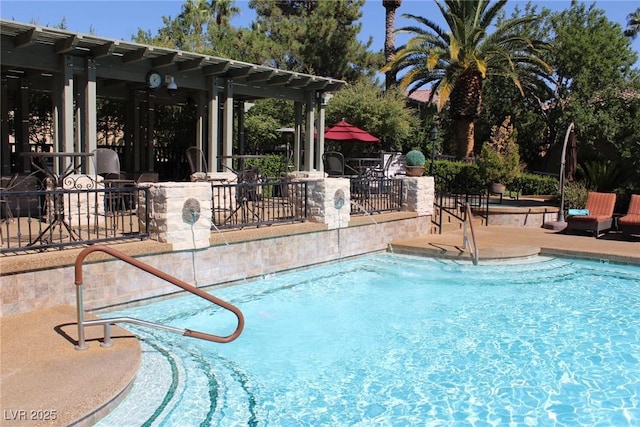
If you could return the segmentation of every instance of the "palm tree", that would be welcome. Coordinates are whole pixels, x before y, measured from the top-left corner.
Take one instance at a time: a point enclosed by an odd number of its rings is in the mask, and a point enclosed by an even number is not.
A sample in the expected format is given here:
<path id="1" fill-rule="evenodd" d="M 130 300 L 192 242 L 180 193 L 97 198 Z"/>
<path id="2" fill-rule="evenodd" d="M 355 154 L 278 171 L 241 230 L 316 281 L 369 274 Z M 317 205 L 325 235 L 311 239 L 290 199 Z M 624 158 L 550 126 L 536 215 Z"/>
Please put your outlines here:
<path id="1" fill-rule="evenodd" d="M 234 5 L 234 0 L 211 0 L 211 8 L 215 15 L 216 20 L 216 24 L 219 26 L 223 24 L 229 25 L 231 18 L 240 13 L 240 9 Z"/>
<path id="2" fill-rule="evenodd" d="M 634 12 L 627 16 L 627 27 L 625 30 L 624 35 L 633 39 L 635 39 L 640 31 L 640 7 Z"/>
<path id="3" fill-rule="evenodd" d="M 488 0 L 434 0 L 448 27 L 442 28 L 432 20 L 414 15 L 402 15 L 417 22 L 423 26 L 411 26 L 398 29 L 396 33 L 410 33 L 415 35 L 396 52 L 394 60 L 386 65 L 383 70 L 393 69 L 397 71 L 407 70 L 400 82 L 401 88 L 412 92 L 427 84 L 432 84 L 431 101 L 437 99 L 439 112 L 448 101 L 450 115 L 454 122 L 455 139 L 457 150 L 456 157 L 460 159 L 474 156 L 474 128 L 482 107 L 482 93 L 483 81 L 490 76 L 504 76 L 510 78 L 523 94 L 528 80 L 551 72 L 551 67 L 537 56 L 538 50 L 548 47 L 543 42 L 529 39 L 521 30 L 524 25 L 535 20 L 532 16 L 498 21 L 498 16 L 508 0 L 500 0 L 492 3 Z"/>
<path id="4" fill-rule="evenodd" d="M 394 31 L 395 27 L 395 12 L 400 6 L 403 0 L 382 0 L 382 3 L 385 9 L 385 37 L 384 50 L 385 58 L 387 63 L 392 61 L 394 57 L 395 45 Z M 390 69 L 385 74 L 385 85 L 386 89 L 390 89 L 396 82 L 396 73 Z"/>

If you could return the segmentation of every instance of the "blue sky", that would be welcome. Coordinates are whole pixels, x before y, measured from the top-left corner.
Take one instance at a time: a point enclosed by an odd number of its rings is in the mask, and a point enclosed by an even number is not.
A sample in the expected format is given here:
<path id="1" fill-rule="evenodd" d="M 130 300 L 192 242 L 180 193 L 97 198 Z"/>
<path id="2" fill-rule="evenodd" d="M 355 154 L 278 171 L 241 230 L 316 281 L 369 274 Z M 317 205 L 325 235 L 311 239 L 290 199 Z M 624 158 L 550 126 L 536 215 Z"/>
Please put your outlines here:
<path id="1" fill-rule="evenodd" d="M 100 1 L 88 0 L 0 0 L 0 16 L 4 19 L 14 19 L 21 22 L 38 24 L 44 26 L 56 26 L 65 17 L 68 30 L 88 34 L 92 29 L 97 36 L 130 41 L 139 29 L 150 30 L 154 35 L 163 25 L 162 16 L 176 17 L 180 12 L 183 1 L 175 0 Z M 384 40 L 384 9 L 380 0 L 367 0 L 363 10 L 361 40 L 367 40 L 369 36 L 373 37 L 373 50 L 382 50 Z M 604 10 L 609 19 L 625 28 L 627 15 L 640 6 L 640 0 L 600 0 L 595 2 L 596 6 Z M 414 22 L 404 20 L 400 15 L 406 13 L 437 18 L 440 14 L 431 0 L 404 0 L 397 12 L 396 28 Z M 249 26 L 254 16 L 253 11 L 249 9 L 247 0 L 237 0 L 235 4 L 241 9 L 241 15 L 234 20 L 234 25 Z M 572 0 L 546 0 L 533 3 L 557 10 L 568 8 Z M 640 54 L 640 36 L 633 43 L 634 50 Z M 519 4 L 523 7 L 527 1 L 511 0 L 509 6 Z M 594 2 L 585 2 L 590 5 Z"/>

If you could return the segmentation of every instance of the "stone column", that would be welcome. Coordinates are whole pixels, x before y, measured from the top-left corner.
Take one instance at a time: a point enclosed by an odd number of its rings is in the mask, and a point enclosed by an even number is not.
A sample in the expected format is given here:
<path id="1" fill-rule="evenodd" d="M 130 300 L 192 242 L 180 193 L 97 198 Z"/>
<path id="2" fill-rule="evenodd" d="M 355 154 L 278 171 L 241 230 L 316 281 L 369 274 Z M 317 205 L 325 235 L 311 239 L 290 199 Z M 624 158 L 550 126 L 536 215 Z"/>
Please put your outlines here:
<path id="1" fill-rule="evenodd" d="M 430 176 L 412 177 L 405 176 L 401 178 L 404 182 L 403 189 L 403 211 L 416 212 L 420 216 L 433 215 L 434 211 L 434 178 Z"/>
<path id="2" fill-rule="evenodd" d="M 142 183 L 138 185 L 149 187 L 149 232 L 151 237 L 160 242 L 172 244 L 175 251 L 210 247 L 212 200 L 211 184 L 207 182 L 166 182 L 162 183 Z M 144 192 L 140 192 L 139 207 L 144 207 Z M 138 217 L 140 218 L 145 210 L 139 208 Z"/>
<path id="3" fill-rule="evenodd" d="M 308 221 L 327 224 L 328 229 L 344 228 L 348 226 L 350 219 L 350 182 L 348 178 L 325 178 L 325 174 L 321 172 L 296 172 L 289 174 L 288 179 L 295 181 L 308 181 Z"/>

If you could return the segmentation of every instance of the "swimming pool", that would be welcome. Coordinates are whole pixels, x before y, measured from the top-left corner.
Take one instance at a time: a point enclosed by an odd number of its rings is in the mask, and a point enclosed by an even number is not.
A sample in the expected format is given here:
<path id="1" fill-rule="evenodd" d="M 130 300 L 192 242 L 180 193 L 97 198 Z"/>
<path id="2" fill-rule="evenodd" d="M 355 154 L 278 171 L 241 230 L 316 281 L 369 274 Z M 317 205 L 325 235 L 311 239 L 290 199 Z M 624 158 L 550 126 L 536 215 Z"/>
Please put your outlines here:
<path id="1" fill-rule="evenodd" d="M 241 338 L 229 344 L 215 344 L 159 331 L 132 327 L 143 341 L 143 362 L 131 393 L 98 426 L 154 425 L 173 426 L 217 425 L 224 426 L 344 426 L 483 425 L 625 426 L 640 425 L 640 271 L 637 267 L 540 257 L 513 263 L 483 263 L 479 266 L 451 261 L 386 254 L 379 254 L 266 278 L 237 286 L 214 290 L 214 294 L 241 308 L 247 322 Z M 181 327 L 223 334 L 236 326 L 233 315 L 194 297 L 182 297 L 117 312 L 123 315 Z"/>

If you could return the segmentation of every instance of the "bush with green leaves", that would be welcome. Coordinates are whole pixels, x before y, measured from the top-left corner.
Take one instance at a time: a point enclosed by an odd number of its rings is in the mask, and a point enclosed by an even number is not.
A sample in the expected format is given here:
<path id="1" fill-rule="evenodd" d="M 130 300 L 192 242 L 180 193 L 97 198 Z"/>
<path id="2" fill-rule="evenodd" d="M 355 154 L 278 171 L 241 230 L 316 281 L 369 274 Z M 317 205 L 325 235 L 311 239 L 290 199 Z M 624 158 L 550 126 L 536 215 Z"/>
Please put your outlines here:
<path id="1" fill-rule="evenodd" d="M 278 178 L 285 171 L 286 165 L 286 161 L 282 155 L 276 154 L 271 154 L 264 158 L 256 159 L 247 159 L 245 163 L 245 167 L 258 166 L 260 173 L 262 177 L 274 178 Z"/>
<path id="2" fill-rule="evenodd" d="M 476 164 L 467 162 L 444 160 L 436 160 L 434 163 L 434 172 L 436 192 L 447 192 L 459 194 L 480 194 L 486 191 L 486 186 L 480 174 L 479 168 Z M 508 188 L 511 191 L 517 191 L 523 195 L 559 195 L 558 181 L 557 177 L 526 173 L 523 173 L 515 179 Z"/>
<path id="3" fill-rule="evenodd" d="M 521 195 L 559 195 L 559 181 L 557 177 L 527 173 L 523 173 L 515 179 L 509 188 L 515 191 L 519 191 Z"/>
<path id="4" fill-rule="evenodd" d="M 516 144 L 517 133 L 510 122 L 510 117 L 506 117 L 501 126 L 493 126 L 490 141 L 484 143 L 482 147 L 480 155 L 477 160 L 477 164 L 481 175 L 487 185 L 493 183 L 511 184 L 515 178 L 521 174 L 520 161 L 517 142 Z"/>
<path id="5" fill-rule="evenodd" d="M 468 162 L 444 160 L 436 160 L 434 163 L 434 172 L 436 192 L 463 194 L 481 194 L 487 190 L 481 179 L 477 165 Z"/>
<path id="6" fill-rule="evenodd" d="M 625 168 L 619 163 L 610 161 L 598 160 L 590 160 L 579 163 L 579 172 L 582 176 L 588 188 L 595 191 L 606 192 L 611 192 L 615 191 L 626 184 L 631 178 L 633 171 Z"/>
<path id="7" fill-rule="evenodd" d="M 417 150 L 410 150 L 406 155 L 406 165 L 409 166 L 425 166 L 426 159 L 423 153 Z"/>
<path id="8" fill-rule="evenodd" d="M 586 202 L 589 191 L 584 183 L 580 181 L 576 181 L 565 184 L 564 199 L 564 208 L 568 210 L 569 209 L 581 209 L 585 207 Z"/>

